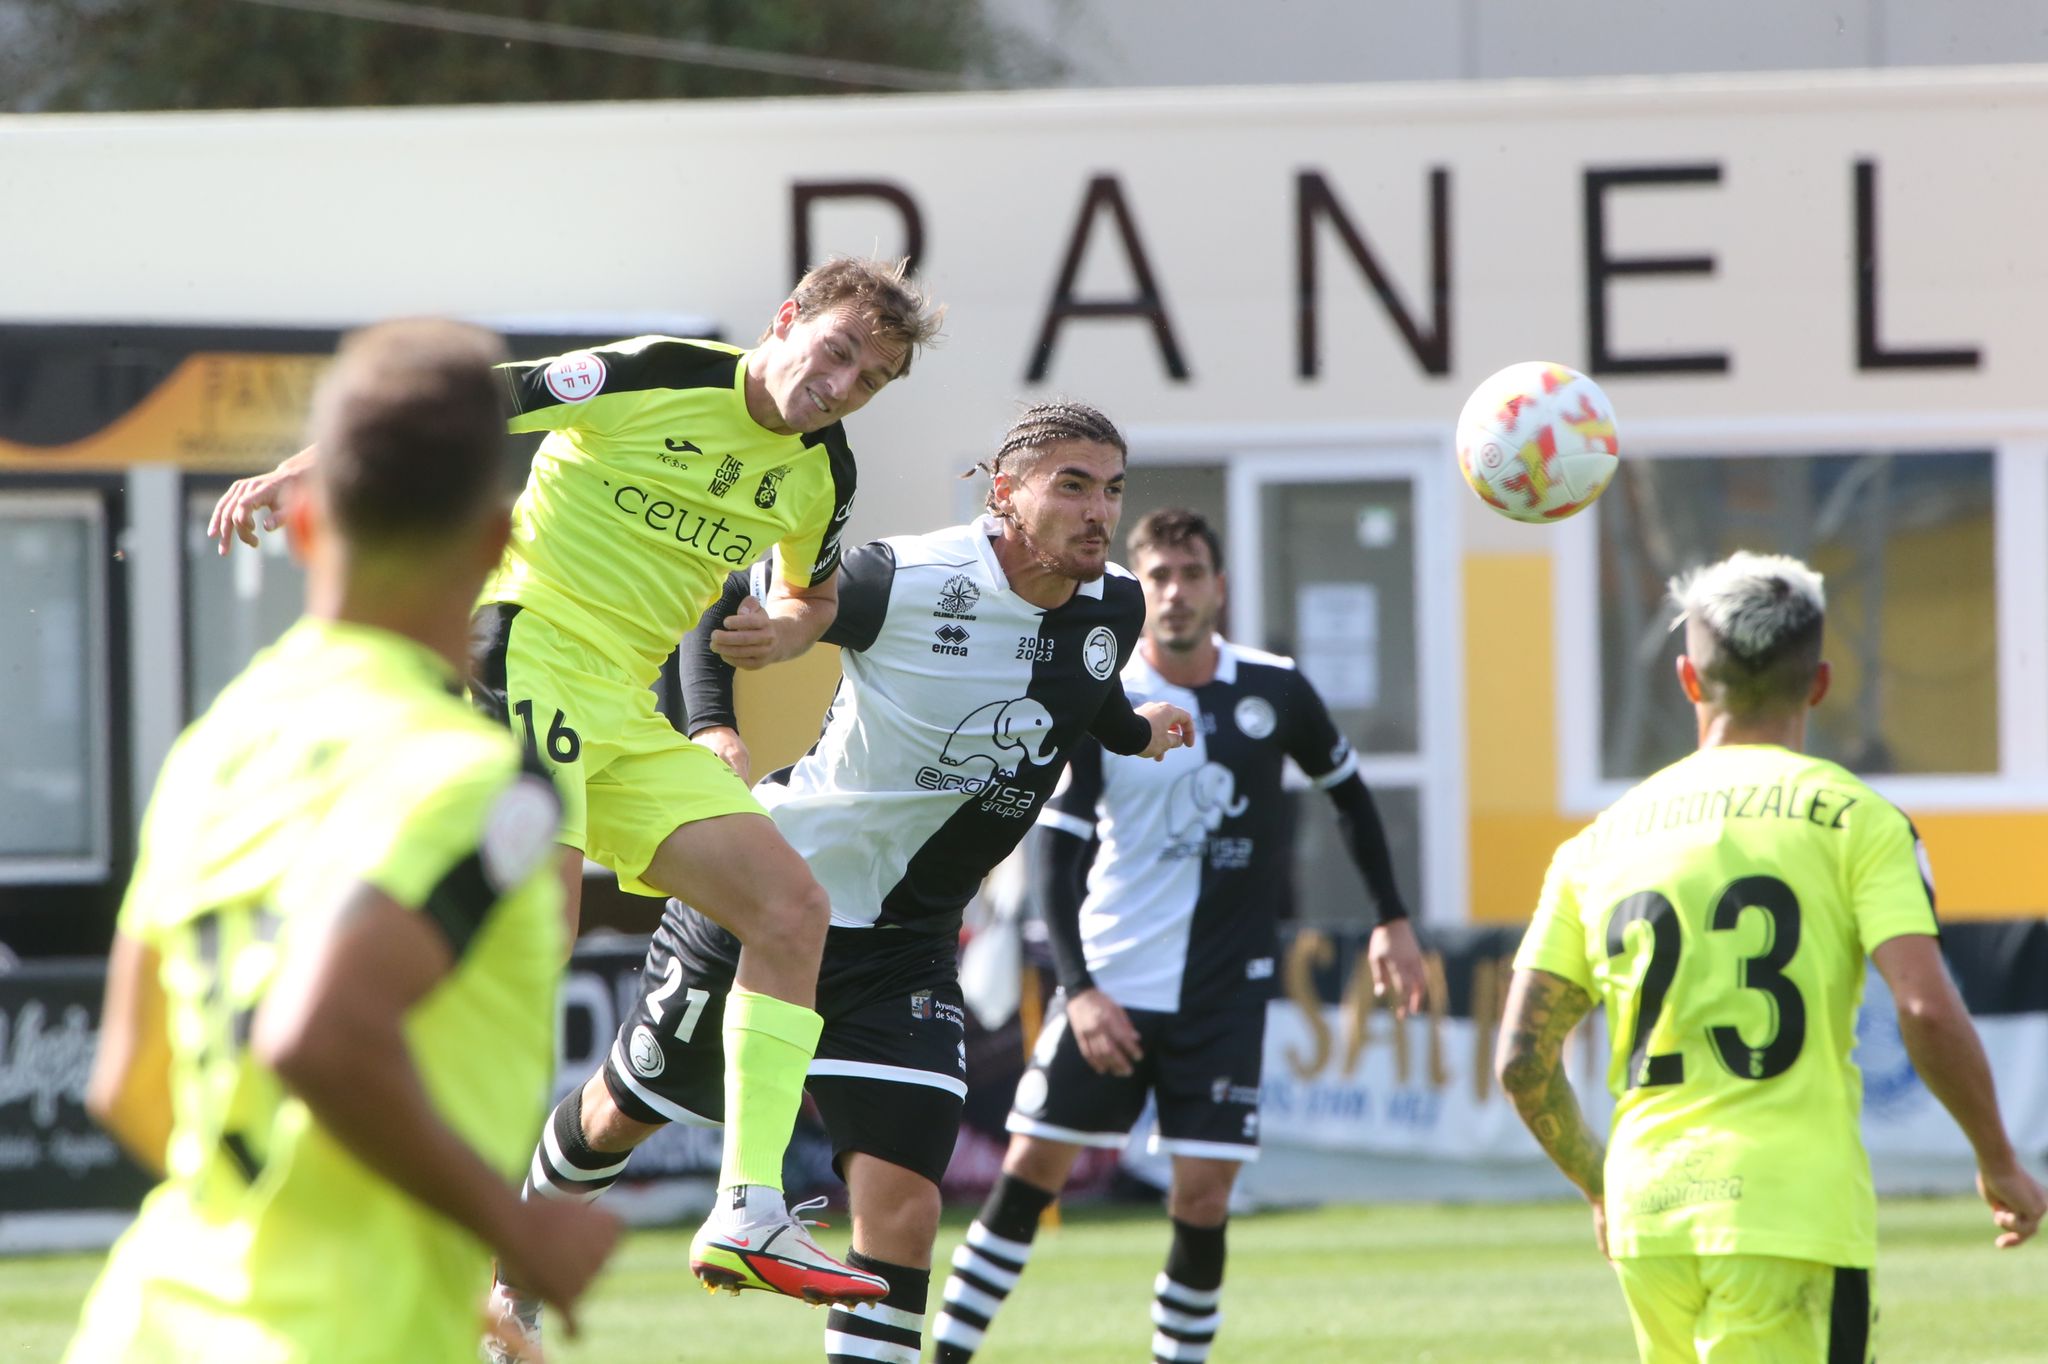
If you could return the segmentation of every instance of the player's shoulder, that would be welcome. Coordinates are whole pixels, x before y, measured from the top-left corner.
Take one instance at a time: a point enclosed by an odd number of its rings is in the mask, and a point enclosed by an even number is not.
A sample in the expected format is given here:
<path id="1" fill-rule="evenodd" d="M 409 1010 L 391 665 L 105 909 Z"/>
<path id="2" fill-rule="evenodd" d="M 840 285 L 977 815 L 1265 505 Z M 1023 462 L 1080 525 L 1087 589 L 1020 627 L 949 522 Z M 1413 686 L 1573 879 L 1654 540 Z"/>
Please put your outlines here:
<path id="1" fill-rule="evenodd" d="M 974 537 L 979 533 L 978 523 L 967 523 L 930 532 L 885 537 L 877 543 L 887 548 L 900 571 L 921 570 L 964 574 L 977 585 L 977 591 L 990 582 L 986 558 Z"/>
<path id="2" fill-rule="evenodd" d="M 732 388 L 744 350 L 725 343 L 701 339 L 649 334 L 625 339 L 585 352 L 603 367 L 589 396 Z"/>
<path id="3" fill-rule="evenodd" d="M 1219 653 L 1227 659 L 1240 684 L 1290 686 L 1305 681 L 1293 657 L 1256 648 L 1232 641 L 1220 641 Z"/>
<path id="4" fill-rule="evenodd" d="M 1142 587 L 1137 577 L 1124 566 L 1113 561 L 1107 561 L 1102 576 L 1094 583 L 1105 606 L 1126 613 L 1135 610 L 1138 621 L 1142 624 L 1145 608 Z"/>

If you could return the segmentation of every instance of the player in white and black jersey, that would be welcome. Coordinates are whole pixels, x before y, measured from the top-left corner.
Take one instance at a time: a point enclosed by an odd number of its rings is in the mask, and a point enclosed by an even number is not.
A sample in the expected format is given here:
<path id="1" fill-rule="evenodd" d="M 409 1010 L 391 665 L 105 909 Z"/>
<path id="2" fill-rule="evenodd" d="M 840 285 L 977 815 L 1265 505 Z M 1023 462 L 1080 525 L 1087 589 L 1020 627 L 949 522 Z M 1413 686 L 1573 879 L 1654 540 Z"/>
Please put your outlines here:
<path id="1" fill-rule="evenodd" d="M 938 1182 L 951 1156 L 964 1101 L 964 1009 L 957 978 L 957 935 L 963 909 L 989 871 L 1021 841 L 1084 740 L 1122 754 L 1156 758 L 1188 737 L 1190 716 L 1170 701 L 1132 708 L 1118 674 L 1139 640 L 1145 601 L 1136 580 L 1107 560 L 1121 505 L 1126 447 L 1103 415 L 1079 404 L 1045 404 L 1024 413 L 990 462 L 989 514 L 968 526 L 874 542 L 844 557 L 836 618 L 823 637 L 841 647 L 842 678 L 813 750 L 757 785 L 755 793 L 828 893 L 833 910 L 816 1004 L 825 1024 L 807 1080 L 849 1189 L 855 1242 L 847 1263 L 889 1284 L 881 1301 L 833 1309 L 825 1330 L 828 1361 L 917 1361 L 940 1206 Z M 627 1151 L 668 1121 L 716 1125 L 728 1109 L 720 1025 L 740 946 L 730 934 L 687 905 L 671 899 L 646 957 L 643 993 L 598 1076 L 559 1111 L 532 1169 L 539 1193 L 592 1198 L 624 1172 Z M 738 574 L 683 649 L 690 730 L 744 773 L 748 758 L 733 726 L 732 665 L 748 666 L 762 605 Z M 779 1274 L 772 1243 L 749 1266 L 770 1283 Z M 757 571 L 759 594 L 780 577 Z"/>
<path id="2" fill-rule="evenodd" d="M 1290 757 L 1335 804 L 1380 920 L 1367 949 L 1375 989 L 1403 1011 L 1420 1007 L 1424 965 L 1393 876 L 1384 833 L 1352 750 L 1317 693 L 1291 660 L 1226 642 L 1215 634 L 1225 592 L 1220 542 L 1199 513 L 1175 508 L 1149 514 L 1131 533 L 1131 554 L 1149 607 L 1143 640 L 1122 674 L 1130 697 L 1173 702 L 1196 716 L 1194 743 L 1157 764 L 1134 765 L 1091 744 L 1076 752 L 1069 779 L 1042 814 L 1031 878 L 1054 950 L 1061 988 L 1014 1100 L 1004 1172 L 955 1255 L 935 1331 L 938 1364 L 965 1364 L 1026 1266 L 1040 1215 L 1061 1189 L 1081 1146 L 1121 1147 L 1151 1094 L 1160 1124 L 1153 1146 L 1172 1155 L 1172 1247 L 1155 1285 L 1153 1355 L 1162 1364 L 1202 1364 L 1218 1329 L 1228 1203 L 1240 1166 L 1258 1155 L 1258 1106 L 1266 1004 L 1272 993 L 1288 807 L 1281 776 Z"/>

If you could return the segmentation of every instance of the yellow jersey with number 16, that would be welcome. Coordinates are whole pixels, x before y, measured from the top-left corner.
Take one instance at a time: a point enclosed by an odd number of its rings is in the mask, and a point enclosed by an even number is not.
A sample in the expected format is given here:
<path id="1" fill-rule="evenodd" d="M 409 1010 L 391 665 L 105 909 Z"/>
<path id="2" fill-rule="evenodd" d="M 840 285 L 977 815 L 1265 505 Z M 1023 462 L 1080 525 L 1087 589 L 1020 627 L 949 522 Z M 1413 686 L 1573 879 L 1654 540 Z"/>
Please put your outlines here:
<path id="1" fill-rule="evenodd" d="M 1875 1260 L 1875 1199 L 1860 1131 L 1861 1077 L 1851 1058 L 1868 952 L 1890 937 L 1938 932 L 1925 855 L 1908 819 L 1840 765 L 1773 745 L 1707 748 L 1649 777 L 1556 852 L 1516 965 L 1572 980 L 1605 1006 L 1611 1049 L 1608 1079 L 1617 1103 L 1604 1174 L 1610 1250 L 1617 1258 L 1674 1254 L 1757 1254 L 1868 1268 Z"/>

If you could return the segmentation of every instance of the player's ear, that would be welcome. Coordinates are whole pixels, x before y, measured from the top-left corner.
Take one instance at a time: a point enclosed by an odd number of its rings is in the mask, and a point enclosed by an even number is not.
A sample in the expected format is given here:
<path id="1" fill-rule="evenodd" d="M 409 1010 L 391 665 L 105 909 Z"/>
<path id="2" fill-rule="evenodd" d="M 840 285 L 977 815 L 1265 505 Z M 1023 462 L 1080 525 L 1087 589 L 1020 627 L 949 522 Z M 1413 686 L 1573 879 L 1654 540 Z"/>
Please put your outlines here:
<path id="1" fill-rule="evenodd" d="M 314 506 L 317 494 L 309 489 L 295 489 L 285 495 L 281 518 L 286 532 L 287 547 L 294 561 L 303 566 L 309 563 L 316 550 L 324 526 L 320 517 L 316 516 Z"/>
<path id="2" fill-rule="evenodd" d="M 489 510 L 482 514 L 481 521 L 476 537 L 477 559 L 483 564 L 486 574 L 498 564 L 511 537 L 512 528 L 510 507 L 495 503 Z"/>
<path id="3" fill-rule="evenodd" d="M 1679 685 L 1690 703 L 1699 704 L 1702 699 L 1700 680 L 1697 670 L 1689 655 L 1681 654 L 1676 658 L 1676 669 Z"/>
<path id="4" fill-rule="evenodd" d="M 795 299 L 791 298 L 784 301 L 778 309 L 771 324 L 770 333 L 778 339 L 785 339 L 798 319 L 798 306 Z"/>
<path id="5" fill-rule="evenodd" d="M 1824 659 L 1818 663 L 1807 701 L 1808 707 L 1817 707 L 1828 692 L 1831 682 L 1831 668 L 1828 662 Z"/>

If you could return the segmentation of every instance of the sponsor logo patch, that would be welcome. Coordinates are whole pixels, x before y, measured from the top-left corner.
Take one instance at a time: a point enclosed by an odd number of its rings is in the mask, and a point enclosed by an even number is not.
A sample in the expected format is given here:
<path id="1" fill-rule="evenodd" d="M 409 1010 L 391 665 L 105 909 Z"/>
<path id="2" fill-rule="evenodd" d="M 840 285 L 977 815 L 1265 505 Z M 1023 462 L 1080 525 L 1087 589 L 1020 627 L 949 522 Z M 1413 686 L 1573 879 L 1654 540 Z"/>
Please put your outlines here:
<path id="1" fill-rule="evenodd" d="M 487 882 L 501 896 L 527 879 L 549 855 L 558 834 L 561 814 L 560 798 L 549 780 L 527 773 L 516 780 L 494 803 L 480 839 L 479 854 Z"/>
<path id="2" fill-rule="evenodd" d="M 651 1029 L 645 1024 L 636 1025 L 631 1036 L 629 1046 L 629 1060 L 635 1072 L 645 1078 L 654 1078 L 659 1076 L 665 1068 L 665 1059 L 657 1038 Z"/>
<path id="3" fill-rule="evenodd" d="M 712 495 L 721 497 L 730 491 L 743 471 L 743 466 L 739 460 L 730 456 L 722 456 L 719 467 L 710 480 L 709 489 Z"/>
<path id="4" fill-rule="evenodd" d="M 959 619 L 976 619 L 968 613 L 978 602 L 980 594 L 978 586 L 966 574 L 956 574 L 943 585 L 934 614 Z"/>
<path id="5" fill-rule="evenodd" d="M 607 374 L 606 365 L 600 357 L 590 351 L 577 351 L 560 356 L 547 367 L 543 376 L 546 387 L 562 403 L 577 403 L 588 400 L 601 390 Z"/>
<path id="6" fill-rule="evenodd" d="M 1108 627 L 1098 626 L 1091 630 L 1084 642 L 1082 654 L 1084 665 L 1091 676 L 1098 680 L 1106 680 L 1116 672 L 1119 659 L 1119 648 L 1114 634 Z"/>

